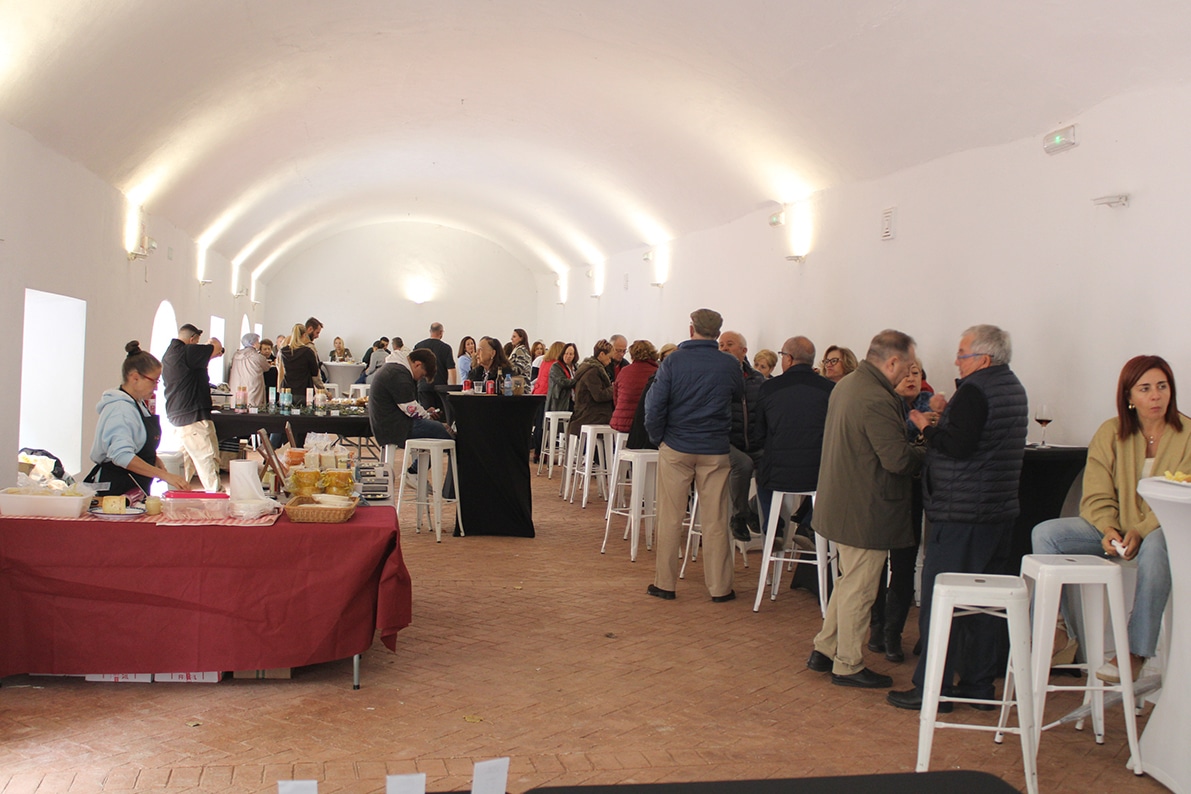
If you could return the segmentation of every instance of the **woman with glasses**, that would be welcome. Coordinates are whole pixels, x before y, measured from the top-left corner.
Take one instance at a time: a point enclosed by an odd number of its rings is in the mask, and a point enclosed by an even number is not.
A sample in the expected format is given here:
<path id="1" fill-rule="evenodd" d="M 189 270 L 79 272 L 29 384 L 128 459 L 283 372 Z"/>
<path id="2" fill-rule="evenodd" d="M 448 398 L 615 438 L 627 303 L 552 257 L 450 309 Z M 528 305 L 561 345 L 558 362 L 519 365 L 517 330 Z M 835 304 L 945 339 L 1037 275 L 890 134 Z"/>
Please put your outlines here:
<path id="1" fill-rule="evenodd" d="M 833 345 L 828 348 L 821 363 L 821 374 L 836 384 L 845 376 L 858 368 L 858 361 L 855 355 L 850 349 Z"/>
<path id="2" fill-rule="evenodd" d="M 1137 491 L 1137 483 L 1143 478 L 1169 471 L 1191 471 L 1191 426 L 1177 408 L 1175 382 L 1171 368 L 1162 357 L 1146 355 L 1133 358 L 1124 365 L 1119 377 L 1116 396 L 1117 416 L 1102 424 L 1089 444 L 1079 516 L 1055 519 L 1036 525 L 1031 536 L 1035 554 L 1085 554 L 1137 561 L 1137 578 L 1133 609 L 1128 622 L 1129 672 L 1135 681 L 1148 658 L 1155 656 L 1163 614 L 1171 589 L 1171 574 L 1165 538 L 1157 517 Z M 1094 673 L 1105 682 L 1120 683 L 1121 661 L 1115 658 Z M 1081 632 L 1080 622 L 1064 596 L 1063 611 L 1068 631 Z"/>
<path id="3" fill-rule="evenodd" d="M 122 366 L 122 386 L 104 392 L 97 406 L 99 417 L 90 457 L 95 465 L 83 481 L 102 486 L 98 494 L 122 495 L 131 492 L 139 496 L 148 495 L 153 478 L 164 480 L 174 490 L 186 490 L 189 486 L 185 479 L 168 471 L 156 453 L 161 435 L 160 418 L 149 410 L 147 400 L 155 393 L 163 366 L 154 356 L 139 347 L 139 342 L 134 340 L 124 346 L 127 354 Z"/>

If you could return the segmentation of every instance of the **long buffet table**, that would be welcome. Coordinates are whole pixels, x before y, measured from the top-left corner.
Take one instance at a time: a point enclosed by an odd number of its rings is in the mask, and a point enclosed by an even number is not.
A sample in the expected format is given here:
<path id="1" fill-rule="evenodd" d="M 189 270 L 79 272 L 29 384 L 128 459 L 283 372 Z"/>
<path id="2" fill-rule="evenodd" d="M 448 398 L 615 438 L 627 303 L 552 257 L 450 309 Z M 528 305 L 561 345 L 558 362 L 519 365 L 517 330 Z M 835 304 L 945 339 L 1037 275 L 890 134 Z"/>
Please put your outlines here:
<path id="1" fill-rule="evenodd" d="M 371 437 L 372 433 L 368 414 L 345 416 L 286 415 L 265 413 L 236 413 L 230 412 L 213 412 L 212 419 L 219 439 L 250 436 L 260 428 L 270 433 L 281 433 L 288 421 L 296 437 L 302 437 L 311 432 L 329 433 L 347 437 Z"/>
<path id="2" fill-rule="evenodd" d="M 398 631 L 411 622 L 411 581 L 401 553 L 396 514 L 391 506 L 359 507 L 350 522 L 340 524 L 291 523 L 285 515 L 268 527 L 212 526 L 159 527 L 143 518 L 135 521 L 79 521 L 10 517 L 0 520 L 0 676 L 28 673 L 84 674 L 246 670 L 301 666 L 351 657 L 369 648 L 378 630 L 386 647 L 393 651 Z"/>

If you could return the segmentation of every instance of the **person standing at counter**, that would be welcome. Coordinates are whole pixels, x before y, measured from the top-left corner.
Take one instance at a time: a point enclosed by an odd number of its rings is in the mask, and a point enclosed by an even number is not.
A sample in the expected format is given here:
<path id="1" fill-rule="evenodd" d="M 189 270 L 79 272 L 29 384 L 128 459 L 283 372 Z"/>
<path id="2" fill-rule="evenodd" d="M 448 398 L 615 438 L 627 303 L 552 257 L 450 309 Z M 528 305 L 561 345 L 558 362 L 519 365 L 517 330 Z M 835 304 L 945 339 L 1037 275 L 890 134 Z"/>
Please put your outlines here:
<path id="1" fill-rule="evenodd" d="M 262 339 L 260 342 L 259 352 L 268 360 L 268 365 L 263 375 L 263 381 L 267 398 L 269 388 L 276 388 L 278 384 L 278 371 L 276 365 L 276 357 L 272 341 L 268 339 Z"/>
<path id="2" fill-rule="evenodd" d="M 1160 356 L 1144 355 L 1129 359 L 1120 373 L 1116 397 L 1117 417 L 1104 421 L 1089 444 L 1079 516 L 1049 520 L 1036 525 L 1031 535 L 1035 554 L 1090 554 L 1137 561 L 1137 579 L 1133 607 L 1128 623 L 1131 675 L 1135 681 L 1148 658 L 1155 656 L 1163 615 L 1172 587 L 1170 564 L 1164 532 L 1155 513 L 1137 492 L 1138 481 L 1148 476 L 1161 476 L 1166 471 L 1191 471 L 1191 428 L 1177 407 L 1175 381 L 1170 365 Z M 1121 661 L 1114 658 L 1094 673 L 1100 679 L 1113 684 L 1120 682 Z M 1079 633 L 1082 627 L 1065 594 L 1062 604 L 1069 632 Z"/>
<path id="3" fill-rule="evenodd" d="M 292 391 L 293 406 L 305 406 L 306 389 L 322 386 L 319 377 L 319 363 L 316 352 L 311 344 L 307 329 L 302 325 L 295 324 L 287 344 L 280 350 L 282 365 L 282 385 Z"/>
<path id="4" fill-rule="evenodd" d="M 234 395 L 240 387 L 246 387 L 248 394 L 248 406 L 262 406 L 266 404 L 266 395 L 265 372 L 273 366 L 261 349 L 263 343 L 258 334 L 249 332 L 242 337 L 242 347 L 233 355 L 229 377 L 229 385 Z"/>
<path id="5" fill-rule="evenodd" d="M 90 457 L 95 464 L 84 482 L 107 485 L 98 494 L 124 494 L 138 489 L 147 495 L 154 478 L 161 479 L 176 491 L 189 489 L 187 481 L 167 470 L 157 454 L 161 433 L 160 418 L 149 410 L 147 400 L 156 390 L 163 366 L 153 355 L 140 349 L 139 342 L 134 340 L 125 345 L 127 355 L 122 366 L 122 386 L 104 392 L 97 406 L 99 417 Z"/>
<path id="6" fill-rule="evenodd" d="M 212 338 L 210 344 L 199 344 L 203 332 L 190 323 L 180 326 L 178 337 L 171 341 L 163 357 L 161 375 L 164 385 L 167 418 L 177 429 L 183 448 L 188 482 L 192 469 L 196 470 L 206 492 L 216 492 L 220 490 L 217 437 L 211 417 L 212 405 L 207 367 L 210 361 L 223 355 L 223 347 L 218 339 Z"/>

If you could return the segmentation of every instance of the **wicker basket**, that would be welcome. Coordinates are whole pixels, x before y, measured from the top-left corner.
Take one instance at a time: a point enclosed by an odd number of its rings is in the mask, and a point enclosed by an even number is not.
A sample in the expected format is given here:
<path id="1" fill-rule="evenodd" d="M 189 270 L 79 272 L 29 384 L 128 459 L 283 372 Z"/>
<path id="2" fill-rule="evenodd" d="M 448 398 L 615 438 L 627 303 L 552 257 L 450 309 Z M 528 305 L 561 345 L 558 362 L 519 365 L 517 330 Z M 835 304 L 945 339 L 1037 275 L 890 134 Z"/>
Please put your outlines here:
<path id="1" fill-rule="evenodd" d="M 316 503 L 312 497 L 306 496 L 299 496 L 291 499 L 284 508 L 287 515 L 292 522 L 299 523 L 343 523 L 349 520 L 353 515 L 359 500 L 354 498 L 350 504 L 342 507 L 335 507 Z"/>

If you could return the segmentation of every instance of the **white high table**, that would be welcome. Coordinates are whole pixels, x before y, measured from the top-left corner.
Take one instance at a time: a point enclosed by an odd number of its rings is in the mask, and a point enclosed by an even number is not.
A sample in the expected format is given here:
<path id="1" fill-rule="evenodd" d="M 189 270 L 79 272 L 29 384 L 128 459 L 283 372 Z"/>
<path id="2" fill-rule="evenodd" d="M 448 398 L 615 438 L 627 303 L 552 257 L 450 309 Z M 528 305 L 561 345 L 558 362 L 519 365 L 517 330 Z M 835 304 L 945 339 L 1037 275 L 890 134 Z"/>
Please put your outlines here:
<path id="1" fill-rule="evenodd" d="M 351 386 L 365 369 L 365 364 L 359 363 L 322 361 L 322 365 L 326 367 L 328 375 L 328 381 L 337 385 L 339 396 L 349 396 Z"/>
<path id="2" fill-rule="evenodd" d="M 1173 791 L 1182 794 L 1191 794 L 1191 725 L 1186 718 L 1191 712 L 1191 687 L 1185 686 L 1186 676 L 1191 673 L 1191 630 L 1180 625 L 1191 612 L 1191 486 L 1171 482 L 1157 477 L 1141 480 L 1138 491 L 1159 518 L 1167 544 L 1172 578 L 1171 608 L 1172 624 L 1168 667 L 1163 671 L 1163 690 L 1141 738 L 1141 752 L 1144 771 Z"/>

